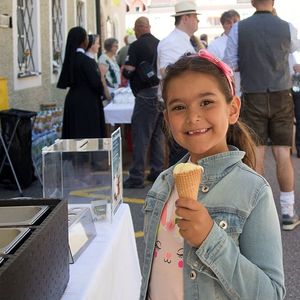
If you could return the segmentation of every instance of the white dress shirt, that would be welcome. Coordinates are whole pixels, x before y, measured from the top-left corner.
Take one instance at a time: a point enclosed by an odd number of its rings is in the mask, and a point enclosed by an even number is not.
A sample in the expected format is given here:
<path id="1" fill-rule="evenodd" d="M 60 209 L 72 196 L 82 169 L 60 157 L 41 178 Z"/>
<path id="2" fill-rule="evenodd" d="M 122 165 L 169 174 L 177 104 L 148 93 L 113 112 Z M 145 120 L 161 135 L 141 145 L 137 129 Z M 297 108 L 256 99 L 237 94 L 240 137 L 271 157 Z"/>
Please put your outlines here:
<path id="1" fill-rule="evenodd" d="M 228 37 L 226 34 L 223 34 L 223 35 L 217 38 L 210 43 L 209 44 L 207 50 L 212 54 L 222 60 L 223 60 L 227 43 Z"/>
<path id="2" fill-rule="evenodd" d="M 190 42 L 190 36 L 186 33 L 182 31 L 177 28 L 175 28 L 168 36 L 160 41 L 158 45 L 157 52 L 157 63 L 158 77 L 161 79 L 160 69 L 164 69 L 170 64 L 174 63 L 183 55 L 188 52 L 195 53 L 195 49 L 193 47 Z"/>
<path id="3" fill-rule="evenodd" d="M 223 35 L 217 38 L 209 44 L 207 50 L 212 54 L 222 60 L 224 59 L 225 51 L 227 43 L 228 37 L 226 34 L 223 34 Z M 235 85 L 235 91 L 237 96 L 241 96 L 240 85 L 240 73 L 235 71 L 234 73 Z"/>

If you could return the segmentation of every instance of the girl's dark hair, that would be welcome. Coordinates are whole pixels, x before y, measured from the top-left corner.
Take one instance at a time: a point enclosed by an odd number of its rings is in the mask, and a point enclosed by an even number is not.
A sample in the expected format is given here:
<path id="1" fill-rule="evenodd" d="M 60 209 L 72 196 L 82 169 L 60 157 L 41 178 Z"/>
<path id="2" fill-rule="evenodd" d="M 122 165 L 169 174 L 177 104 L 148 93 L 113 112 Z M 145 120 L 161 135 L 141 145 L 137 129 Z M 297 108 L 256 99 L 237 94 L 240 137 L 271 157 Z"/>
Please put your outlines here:
<path id="1" fill-rule="evenodd" d="M 112 49 L 113 44 L 118 43 L 118 40 L 114 38 L 109 38 L 105 40 L 104 43 L 104 49 L 107 51 L 111 51 Z"/>
<path id="2" fill-rule="evenodd" d="M 213 76 L 218 82 L 220 91 L 224 94 L 227 103 L 229 104 L 232 100 L 233 96 L 227 79 L 220 69 L 215 65 L 209 61 L 203 58 L 193 55 L 191 56 L 184 56 L 180 58 L 177 62 L 168 66 L 166 70 L 166 75 L 162 83 L 162 96 L 166 104 L 167 99 L 168 89 L 169 83 L 175 78 L 182 75 L 185 72 L 191 71 L 192 72 L 206 74 Z M 254 169 L 255 167 L 255 144 L 252 138 L 249 128 L 239 119 L 235 124 L 229 126 L 227 133 L 227 144 L 233 145 L 240 149 L 240 150 L 245 151 L 245 155 L 242 161 L 249 166 Z"/>

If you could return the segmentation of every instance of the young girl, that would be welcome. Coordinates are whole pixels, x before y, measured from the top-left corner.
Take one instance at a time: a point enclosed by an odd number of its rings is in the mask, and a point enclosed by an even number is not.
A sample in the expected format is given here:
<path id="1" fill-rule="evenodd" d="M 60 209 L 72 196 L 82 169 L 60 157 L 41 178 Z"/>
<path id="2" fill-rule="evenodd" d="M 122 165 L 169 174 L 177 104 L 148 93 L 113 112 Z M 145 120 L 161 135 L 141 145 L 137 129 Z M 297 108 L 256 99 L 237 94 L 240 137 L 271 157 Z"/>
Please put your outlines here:
<path id="1" fill-rule="evenodd" d="M 198 200 L 179 198 L 175 187 L 172 173 L 174 166 L 163 172 L 155 182 L 147 196 L 144 208 L 145 218 L 144 231 L 146 244 L 143 271 L 143 279 L 140 298 L 153 300 L 200 299 L 210 300 L 221 299 L 273 299 L 282 299 L 285 294 L 280 227 L 271 189 L 266 180 L 251 169 L 254 165 L 254 146 L 246 127 L 238 121 L 240 109 L 240 99 L 235 96 L 234 85 L 231 68 L 212 56 L 205 50 L 200 50 L 199 54 L 184 57 L 169 67 L 163 83 L 163 97 L 166 106 L 165 119 L 176 142 L 188 150 L 189 154 L 180 161 L 200 164 L 204 169 L 203 179 L 199 187 Z"/>

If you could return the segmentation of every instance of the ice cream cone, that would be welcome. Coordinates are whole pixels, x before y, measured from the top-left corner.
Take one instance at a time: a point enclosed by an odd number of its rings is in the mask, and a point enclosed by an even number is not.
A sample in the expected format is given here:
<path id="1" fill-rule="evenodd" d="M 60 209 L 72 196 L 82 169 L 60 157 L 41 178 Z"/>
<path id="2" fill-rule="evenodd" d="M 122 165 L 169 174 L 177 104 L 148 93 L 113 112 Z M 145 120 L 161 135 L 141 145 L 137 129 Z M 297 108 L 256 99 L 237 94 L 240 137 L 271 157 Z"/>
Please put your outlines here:
<path id="1" fill-rule="evenodd" d="M 197 200 L 198 194 L 199 186 L 202 180 L 202 175 L 204 171 L 203 167 L 200 166 L 192 163 L 181 163 L 177 165 L 176 165 L 173 171 L 173 174 L 175 182 L 176 187 L 179 197 L 192 199 Z"/>

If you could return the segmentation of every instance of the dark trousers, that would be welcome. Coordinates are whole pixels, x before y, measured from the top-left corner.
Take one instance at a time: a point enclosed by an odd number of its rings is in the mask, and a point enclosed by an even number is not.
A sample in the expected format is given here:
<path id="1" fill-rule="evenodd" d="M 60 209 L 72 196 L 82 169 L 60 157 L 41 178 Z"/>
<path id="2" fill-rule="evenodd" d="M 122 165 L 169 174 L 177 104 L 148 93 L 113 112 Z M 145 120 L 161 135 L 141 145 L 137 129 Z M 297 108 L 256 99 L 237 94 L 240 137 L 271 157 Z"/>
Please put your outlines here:
<path id="1" fill-rule="evenodd" d="M 130 178 L 136 181 L 144 182 L 144 174 L 148 148 L 150 147 L 150 172 L 154 174 L 160 173 L 163 169 L 164 161 L 164 136 L 162 128 L 163 126 L 163 116 L 162 111 L 159 107 L 159 104 L 157 96 L 157 88 L 154 87 L 141 90 L 136 96 L 134 109 L 132 117 L 132 124 L 133 158 L 133 164 L 129 171 Z"/>
<path id="2" fill-rule="evenodd" d="M 296 122 L 295 142 L 296 150 L 297 148 L 297 153 L 299 153 L 300 155 L 300 92 L 292 92 L 292 94 L 294 102 L 294 111 Z"/>
<path id="3" fill-rule="evenodd" d="M 187 154 L 188 151 L 180 146 L 174 139 L 170 139 L 168 142 L 169 152 L 169 166 L 171 166 L 177 163 L 183 156 Z"/>

